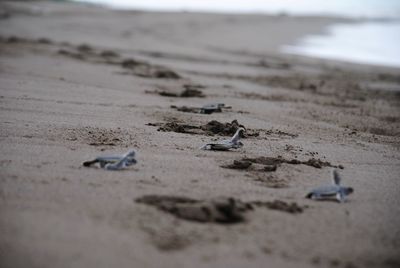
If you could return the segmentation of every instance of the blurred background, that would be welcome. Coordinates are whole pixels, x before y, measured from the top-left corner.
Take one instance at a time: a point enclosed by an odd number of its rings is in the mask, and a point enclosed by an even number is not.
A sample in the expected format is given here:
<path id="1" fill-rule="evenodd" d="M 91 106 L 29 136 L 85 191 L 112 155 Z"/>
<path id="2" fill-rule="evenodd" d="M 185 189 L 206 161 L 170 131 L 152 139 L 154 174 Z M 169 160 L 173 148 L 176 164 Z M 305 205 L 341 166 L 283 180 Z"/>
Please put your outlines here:
<path id="1" fill-rule="evenodd" d="M 171 11 L 241 13 L 256 13 L 293 16 L 321 16 L 344 17 L 350 19 L 349 23 L 336 24 L 328 27 L 323 34 L 307 36 L 299 40 L 297 44 L 282 47 L 282 52 L 316 57 L 379 65 L 400 67 L 400 1 L 394 0 L 340 0 L 332 1 L 310 0 L 222 0 L 215 1 L 211 0 L 149 0 L 145 1 L 137 0 L 77 0 L 81 2 L 87 2 L 105 5 L 109 7 L 120 9 L 135 9 L 155 11 Z"/>
<path id="2" fill-rule="evenodd" d="M 333 1 L 311 0 L 220 0 L 216 1 L 210 0 L 149 0 L 145 1 L 137 0 L 85 0 L 84 2 L 100 3 L 118 8 L 127 8 L 144 9 L 166 11 L 181 11 L 183 10 L 190 11 L 223 12 L 248 13 L 259 12 L 272 13 L 283 12 L 291 14 L 324 14 L 354 16 L 383 17 L 398 17 L 400 14 L 400 2 L 396 0 L 337 0 Z"/>

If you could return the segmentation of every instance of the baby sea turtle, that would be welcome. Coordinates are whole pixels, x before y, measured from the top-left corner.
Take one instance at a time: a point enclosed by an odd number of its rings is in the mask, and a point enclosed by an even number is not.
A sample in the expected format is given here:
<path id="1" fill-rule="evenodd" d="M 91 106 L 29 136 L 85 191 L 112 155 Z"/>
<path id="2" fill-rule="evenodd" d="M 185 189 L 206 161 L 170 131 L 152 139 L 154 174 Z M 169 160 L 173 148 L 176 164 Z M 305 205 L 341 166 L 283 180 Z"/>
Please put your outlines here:
<path id="1" fill-rule="evenodd" d="M 130 151 L 124 155 L 120 156 L 104 156 L 98 157 L 93 160 L 84 162 L 83 164 L 86 168 L 94 164 L 99 163 L 100 167 L 105 169 L 108 170 L 119 170 L 137 163 L 137 160 L 134 158 L 136 154 L 134 150 Z"/>
<path id="2" fill-rule="evenodd" d="M 223 140 L 219 142 L 206 144 L 199 149 L 208 150 L 213 150 L 226 151 L 232 149 L 237 149 L 243 146 L 243 143 L 239 141 L 241 136 L 245 130 L 244 128 L 238 128 L 236 132 L 231 139 L 227 140 Z"/>
<path id="3" fill-rule="evenodd" d="M 350 187 L 345 187 L 340 185 L 341 179 L 340 175 L 336 169 L 334 169 L 332 173 L 332 185 L 326 186 L 322 186 L 314 189 L 309 193 L 306 196 L 306 198 L 314 199 L 317 200 L 330 199 L 334 197 L 340 202 L 344 202 L 346 198 L 346 196 L 354 192 L 354 189 Z"/>
<path id="4" fill-rule="evenodd" d="M 200 108 L 200 113 L 205 114 L 211 114 L 215 112 L 222 112 L 223 109 L 228 109 L 232 108 L 229 106 L 225 106 L 225 104 L 223 103 L 214 103 L 212 104 L 207 104 Z"/>

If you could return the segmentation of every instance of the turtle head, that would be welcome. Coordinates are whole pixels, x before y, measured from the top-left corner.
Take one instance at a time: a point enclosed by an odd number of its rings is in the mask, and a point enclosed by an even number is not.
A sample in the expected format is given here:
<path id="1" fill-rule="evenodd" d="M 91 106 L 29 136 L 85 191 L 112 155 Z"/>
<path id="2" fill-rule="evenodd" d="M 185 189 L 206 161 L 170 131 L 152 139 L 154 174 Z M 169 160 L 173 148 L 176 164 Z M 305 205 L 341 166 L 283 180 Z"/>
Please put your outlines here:
<path id="1" fill-rule="evenodd" d="M 346 187 L 344 188 L 344 192 L 347 196 L 348 195 L 354 192 L 354 189 L 351 187 Z"/>
<path id="2" fill-rule="evenodd" d="M 128 158 L 126 161 L 126 165 L 129 166 L 135 164 L 137 164 L 137 160 L 133 158 Z"/>
<path id="3" fill-rule="evenodd" d="M 336 195 L 337 200 L 342 203 L 343 201 L 344 203 L 346 199 L 346 195 L 347 196 L 355 191 L 354 190 L 352 187 L 341 187 L 339 192 Z"/>

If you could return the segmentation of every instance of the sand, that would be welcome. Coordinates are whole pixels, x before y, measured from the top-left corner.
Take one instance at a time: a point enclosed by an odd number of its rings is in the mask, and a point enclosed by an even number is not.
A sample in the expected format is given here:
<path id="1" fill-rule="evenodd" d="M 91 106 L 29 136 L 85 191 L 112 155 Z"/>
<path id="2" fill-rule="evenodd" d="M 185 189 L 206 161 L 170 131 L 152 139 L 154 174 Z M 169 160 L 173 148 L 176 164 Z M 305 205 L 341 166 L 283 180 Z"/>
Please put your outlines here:
<path id="1" fill-rule="evenodd" d="M 359 65 L 278 54 L 280 45 L 291 44 L 305 34 L 324 32 L 324 27 L 344 19 L 316 17 L 174 13 L 153 13 L 133 11 L 112 11 L 100 7 L 63 3 L 29 1 L 1 3 L 0 42 L 0 260 L 2 267 L 400 267 L 400 136 L 400 69 Z M 304 198 L 311 188 L 330 183 L 332 166 L 336 166 L 343 178 L 343 185 L 353 187 L 355 191 L 344 205 L 334 201 L 318 202 Z M 138 164 L 120 172 L 83 167 L 82 163 L 100 155 L 124 153 L 131 149 L 136 149 Z M 208 142 L 229 138 L 232 120 L 247 128 L 242 148 L 230 151 L 203 151 L 198 148 Z M 178 111 L 170 106 L 200 107 L 209 103 L 223 103 L 233 108 L 210 114 Z M 198 91 L 196 96 L 181 93 L 188 89 Z M 222 124 L 212 123 L 213 131 L 203 126 L 214 120 Z"/>

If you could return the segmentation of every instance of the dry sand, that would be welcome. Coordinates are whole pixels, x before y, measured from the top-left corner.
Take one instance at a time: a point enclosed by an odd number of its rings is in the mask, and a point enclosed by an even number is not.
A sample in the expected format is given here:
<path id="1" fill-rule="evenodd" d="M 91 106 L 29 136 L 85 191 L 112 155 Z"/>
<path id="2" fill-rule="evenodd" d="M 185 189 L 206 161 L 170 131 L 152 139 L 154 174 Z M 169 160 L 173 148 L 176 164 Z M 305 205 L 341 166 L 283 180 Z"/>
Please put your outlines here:
<path id="1" fill-rule="evenodd" d="M 400 75 L 399 70 L 316 60 L 281 55 L 276 51 L 280 45 L 292 43 L 303 34 L 322 31 L 323 27 L 341 20 L 330 18 L 300 18 L 283 16 L 150 13 L 127 11 L 113 11 L 85 5 L 22 1 L 1 4 L 0 85 L 0 257 L 1 267 L 371 267 L 400 267 L 400 153 Z M 222 137 L 198 127 L 214 120 L 225 123 L 236 120 L 248 129 L 243 148 L 229 152 L 210 152 L 197 149 L 205 143 Z M 331 168 L 322 162 L 341 167 L 344 184 L 355 188 L 347 203 L 313 201 L 303 198 L 311 188 L 330 182 Z M 139 164 L 120 173 L 83 167 L 82 162 L 102 154 L 123 153 L 129 149 L 137 149 Z M 263 171 L 264 166 L 256 163 L 244 170 L 222 168 L 241 158 L 280 157 L 289 160 L 297 159 L 307 164 L 279 163 L 275 171 Z M 173 109 L 170 105 L 196 107 L 212 102 L 222 102 L 233 107 L 223 112 L 209 115 L 183 112 Z M 225 209 L 232 200 L 209 201 L 221 196 L 235 198 L 237 206 L 231 214 L 207 218 L 214 213 L 218 201 Z M 179 94 L 187 88 L 201 91 L 206 96 L 189 98 L 160 96 L 159 92 Z M 193 133 L 168 132 L 177 124 L 188 124 Z M 146 195 L 162 195 L 149 200 L 155 207 L 145 203 Z M 194 217 L 211 223 L 186 220 Z M 233 219 L 236 223 L 216 222 Z M 178 131 L 185 132 L 187 127 L 178 127 Z"/>

